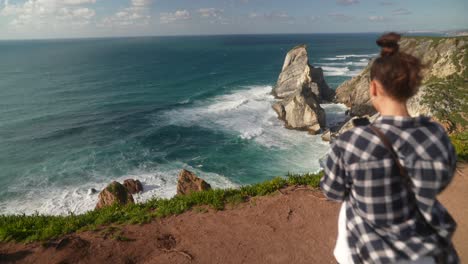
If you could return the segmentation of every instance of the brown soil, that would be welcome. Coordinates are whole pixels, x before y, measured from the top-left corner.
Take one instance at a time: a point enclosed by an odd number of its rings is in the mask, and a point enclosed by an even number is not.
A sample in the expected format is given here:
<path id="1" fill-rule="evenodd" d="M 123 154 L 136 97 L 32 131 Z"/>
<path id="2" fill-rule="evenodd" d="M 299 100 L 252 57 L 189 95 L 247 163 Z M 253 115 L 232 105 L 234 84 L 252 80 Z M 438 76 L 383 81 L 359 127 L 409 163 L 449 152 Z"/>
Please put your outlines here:
<path id="1" fill-rule="evenodd" d="M 274 195 L 256 198 L 232 208 L 221 211 L 215 211 L 204 208 L 198 208 L 180 215 L 154 221 L 150 224 L 107 227 L 97 231 L 74 234 L 59 240 L 46 243 L 34 243 L 26 245 L 10 243 L 0 243 L 0 263 L 219 263 L 335 263 L 332 252 L 336 237 L 337 219 L 339 204 L 326 201 L 318 191 L 302 187 L 289 187 Z M 462 239 L 468 237 L 468 208 L 463 204 L 467 201 L 465 192 L 468 188 L 468 165 L 460 169 L 452 185 L 442 194 L 441 201 L 446 205 L 457 221 L 459 225 L 454 241 L 463 262 L 468 261 L 468 242 Z"/>
<path id="2" fill-rule="evenodd" d="M 448 188 L 443 192 L 439 198 L 444 205 L 455 219 L 458 224 L 458 227 L 453 239 L 456 248 L 461 258 L 461 263 L 468 263 L 468 203 L 468 163 L 459 164 L 459 165 L 454 179 Z"/>

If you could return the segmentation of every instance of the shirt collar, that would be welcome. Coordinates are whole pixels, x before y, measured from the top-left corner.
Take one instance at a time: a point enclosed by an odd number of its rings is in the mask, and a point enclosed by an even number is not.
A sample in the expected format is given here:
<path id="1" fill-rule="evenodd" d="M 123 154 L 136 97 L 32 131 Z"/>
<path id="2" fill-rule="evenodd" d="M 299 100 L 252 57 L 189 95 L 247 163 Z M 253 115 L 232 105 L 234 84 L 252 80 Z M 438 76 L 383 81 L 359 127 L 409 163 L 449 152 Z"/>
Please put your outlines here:
<path id="1" fill-rule="evenodd" d="M 374 124 L 387 124 L 399 127 L 415 127 L 429 122 L 431 118 L 424 116 L 413 117 L 395 116 L 379 116 L 374 122 Z"/>

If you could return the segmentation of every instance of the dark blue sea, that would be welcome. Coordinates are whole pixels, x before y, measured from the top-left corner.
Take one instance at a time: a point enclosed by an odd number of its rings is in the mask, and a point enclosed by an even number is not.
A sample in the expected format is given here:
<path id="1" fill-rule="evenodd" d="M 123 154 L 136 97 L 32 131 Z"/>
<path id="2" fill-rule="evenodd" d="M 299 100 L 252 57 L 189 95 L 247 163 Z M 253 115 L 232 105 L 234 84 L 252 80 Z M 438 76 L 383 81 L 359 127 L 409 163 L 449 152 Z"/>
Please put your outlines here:
<path id="1" fill-rule="evenodd" d="M 311 65 L 323 67 L 328 84 L 333 88 L 356 75 L 378 51 L 375 44 L 376 34 L 319 34 L 315 35 L 255 35 L 184 37 L 154 37 L 64 40 L 0 41 L 0 187 L 0 214 L 37 212 L 51 214 L 80 213 L 94 208 L 98 196 L 87 194 L 90 188 L 100 189 L 113 180 L 132 178 L 142 181 L 147 191 L 135 198 L 140 202 L 153 196 L 170 197 L 176 193 L 177 173 L 183 168 L 193 171 L 215 187 L 230 187 L 259 182 L 292 172 L 296 173 L 313 172 L 319 169 L 318 159 L 326 153 L 330 146 L 319 137 L 285 129 L 271 108 L 274 98 L 269 94 L 277 79 L 287 51 L 298 44 L 307 43 Z M 322 106 L 327 110 L 329 124 L 344 118 L 345 106 L 329 104 Z"/>

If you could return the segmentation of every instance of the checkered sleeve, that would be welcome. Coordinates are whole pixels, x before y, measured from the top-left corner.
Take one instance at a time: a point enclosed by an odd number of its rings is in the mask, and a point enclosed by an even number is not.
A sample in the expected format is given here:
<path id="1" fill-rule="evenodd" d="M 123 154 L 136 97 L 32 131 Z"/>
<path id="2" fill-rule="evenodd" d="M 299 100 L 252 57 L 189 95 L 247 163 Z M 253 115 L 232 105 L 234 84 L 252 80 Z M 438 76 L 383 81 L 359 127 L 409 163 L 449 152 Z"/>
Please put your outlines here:
<path id="1" fill-rule="evenodd" d="M 441 193 L 449 184 L 452 180 L 455 174 L 457 158 L 455 149 L 444 129 L 440 124 L 433 124 L 433 127 L 430 127 L 430 133 L 424 143 L 427 149 L 427 155 L 431 157 L 438 157 L 432 159 L 430 163 L 431 166 L 425 166 L 424 162 L 421 162 L 421 165 L 418 169 L 422 170 L 420 177 L 415 177 L 421 180 L 425 186 L 432 184 L 435 194 L 431 198 L 435 199 L 436 195 Z M 438 175 L 435 178 L 427 177 L 433 174 Z"/>
<path id="2" fill-rule="evenodd" d="M 337 140 L 332 147 L 326 159 L 324 169 L 324 175 L 321 180 L 320 185 L 322 191 L 326 197 L 332 200 L 339 201 L 343 201 L 346 195 L 345 172 L 342 155 L 342 151 L 339 145 L 339 140 Z"/>

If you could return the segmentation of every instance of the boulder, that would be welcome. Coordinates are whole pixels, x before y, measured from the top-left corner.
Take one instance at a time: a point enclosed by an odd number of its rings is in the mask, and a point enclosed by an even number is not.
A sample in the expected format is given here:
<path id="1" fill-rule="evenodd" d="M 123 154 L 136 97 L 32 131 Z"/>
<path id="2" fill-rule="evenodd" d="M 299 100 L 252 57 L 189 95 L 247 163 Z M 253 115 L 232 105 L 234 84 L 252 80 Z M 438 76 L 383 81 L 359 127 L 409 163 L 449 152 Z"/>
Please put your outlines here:
<path id="1" fill-rule="evenodd" d="M 332 132 L 329 130 L 328 130 L 324 132 L 321 137 L 323 141 L 328 142 L 330 142 L 332 139 Z"/>
<path id="2" fill-rule="evenodd" d="M 105 189 L 100 192 L 98 202 L 95 209 L 98 209 L 116 204 L 124 205 L 129 204 L 133 204 L 134 202 L 133 196 L 131 195 L 123 185 L 115 181 L 114 181 L 105 188 Z"/>
<path id="3" fill-rule="evenodd" d="M 98 192 L 95 188 L 90 188 L 87 193 L 88 195 L 92 195 Z"/>
<path id="4" fill-rule="evenodd" d="M 124 186 L 130 194 L 135 194 L 141 192 L 143 192 L 143 188 L 142 183 L 138 180 L 130 179 L 126 179 L 123 184 Z"/>
<path id="5" fill-rule="evenodd" d="M 334 92 L 326 83 L 323 74 L 323 70 L 320 68 L 315 68 L 310 65 L 307 52 L 306 45 L 299 45 L 288 52 L 285 59 L 283 66 L 276 85 L 273 90 L 273 94 L 276 98 L 283 99 L 295 93 L 304 87 L 310 88 L 317 97 L 318 102 L 333 100 Z"/>
<path id="6" fill-rule="evenodd" d="M 318 133 L 326 125 L 325 112 L 318 102 L 317 98 L 310 88 L 304 87 L 282 101 L 280 101 L 273 105 L 273 109 L 277 112 L 279 118 L 285 121 L 285 128 L 308 131 L 309 133 L 314 134 Z"/>
<path id="7" fill-rule="evenodd" d="M 205 190 L 210 190 L 211 188 L 210 184 L 198 177 L 193 173 L 187 170 L 184 169 L 178 174 L 177 192 L 178 195 L 184 195 L 188 194 L 192 192 L 204 191 Z"/>

